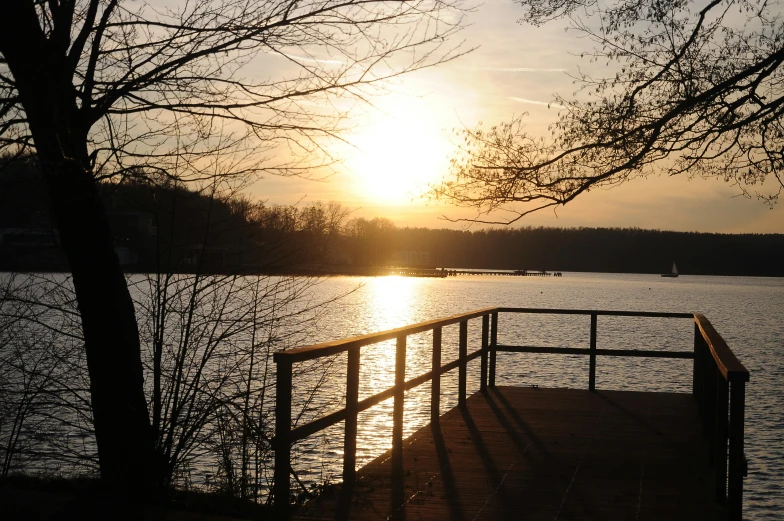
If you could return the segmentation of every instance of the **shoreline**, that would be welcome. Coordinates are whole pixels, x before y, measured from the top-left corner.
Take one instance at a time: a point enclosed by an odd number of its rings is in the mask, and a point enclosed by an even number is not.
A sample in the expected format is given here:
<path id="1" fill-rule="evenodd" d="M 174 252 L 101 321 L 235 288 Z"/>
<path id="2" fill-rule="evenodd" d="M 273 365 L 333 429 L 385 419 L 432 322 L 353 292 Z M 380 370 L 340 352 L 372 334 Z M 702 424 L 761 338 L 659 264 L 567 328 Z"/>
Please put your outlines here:
<path id="1" fill-rule="evenodd" d="M 240 270 L 205 270 L 199 275 L 248 276 L 288 276 L 317 277 L 350 276 L 363 277 L 386 276 L 406 276 L 399 273 L 392 272 L 407 270 L 436 271 L 441 272 L 442 268 L 368 267 L 324 266 L 294 267 L 274 269 L 258 269 L 248 268 Z M 779 278 L 784 278 L 784 274 L 767 274 L 749 273 L 745 274 L 729 273 L 681 273 L 679 277 L 739 277 L 772 279 Z M 491 268 L 451 268 L 443 268 L 447 272 L 458 272 L 462 275 L 471 275 L 474 271 L 479 275 L 485 274 L 514 275 L 515 269 Z M 636 275 L 649 275 L 661 278 L 661 272 L 637 272 L 553 270 L 544 272 L 550 275 L 555 273 L 568 274 Z M 0 268 L 0 274 L 70 274 L 70 269 L 37 269 L 33 268 L 23 269 L 16 269 Z M 127 275 L 148 274 L 157 273 L 152 270 L 127 269 L 122 272 Z M 196 271 L 178 270 L 159 272 L 186 275 L 196 275 Z M 531 273 L 542 273 L 538 270 L 527 270 Z M 433 278 L 449 278 L 434 275 Z"/>

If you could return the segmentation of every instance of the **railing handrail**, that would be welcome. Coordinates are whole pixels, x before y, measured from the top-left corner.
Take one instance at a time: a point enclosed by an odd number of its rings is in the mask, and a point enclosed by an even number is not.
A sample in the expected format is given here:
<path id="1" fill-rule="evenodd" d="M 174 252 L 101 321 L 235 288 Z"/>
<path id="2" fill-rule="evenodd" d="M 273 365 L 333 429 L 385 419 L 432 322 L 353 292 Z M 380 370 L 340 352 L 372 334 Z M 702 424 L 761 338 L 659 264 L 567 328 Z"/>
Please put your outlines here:
<path id="1" fill-rule="evenodd" d="M 693 313 L 654 312 L 642 311 L 599 310 L 581 309 L 538 308 L 501 307 L 494 309 L 498 312 L 520 313 L 541 314 L 576 315 L 618 316 L 628 317 L 667 318 L 693 318 Z"/>
<path id="2" fill-rule="evenodd" d="M 394 329 L 332 341 L 276 352 L 273 360 L 277 362 L 283 359 L 289 359 L 292 363 L 306 361 L 338 354 L 348 351 L 353 348 L 366 346 L 397 338 L 401 336 L 406 336 L 454 324 L 496 312 L 500 308 L 494 307 L 489 307 L 440 319 L 436 319 Z"/>
<path id="3" fill-rule="evenodd" d="M 730 381 L 741 381 L 748 382 L 750 377 L 748 371 L 735 355 L 705 316 L 699 313 L 695 313 L 694 316 L 695 323 L 699 329 L 707 345 L 718 368 L 725 380 Z"/>
<path id="4" fill-rule="evenodd" d="M 613 316 L 641 317 L 682 318 L 693 318 L 694 314 L 686 313 L 604 310 L 541 308 L 496 307 L 489 307 L 443 318 L 426 321 L 415 324 L 378 332 L 310 345 L 281 351 L 274 354 L 274 361 L 286 358 L 293 362 L 300 362 L 343 353 L 355 347 L 361 347 L 393 339 L 403 335 L 410 335 L 454 324 L 491 313 L 507 312 L 514 313 Z"/>

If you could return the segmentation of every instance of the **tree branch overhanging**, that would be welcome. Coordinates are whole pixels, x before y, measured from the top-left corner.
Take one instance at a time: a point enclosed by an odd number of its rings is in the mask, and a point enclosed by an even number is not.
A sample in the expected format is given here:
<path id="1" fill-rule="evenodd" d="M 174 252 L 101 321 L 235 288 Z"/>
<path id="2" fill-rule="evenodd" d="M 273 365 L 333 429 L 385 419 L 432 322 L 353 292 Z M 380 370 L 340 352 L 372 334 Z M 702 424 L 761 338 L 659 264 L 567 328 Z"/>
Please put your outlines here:
<path id="1" fill-rule="evenodd" d="M 538 24 L 563 16 L 572 16 L 573 26 L 596 44 L 590 58 L 610 62 L 612 74 L 596 78 L 584 74 L 576 78 L 582 89 L 574 99 L 555 98 L 556 105 L 564 107 L 552 129 L 554 138 L 545 140 L 526 133 L 522 116 L 484 131 L 481 127 L 458 132 L 461 143 L 452 163 L 451 174 L 441 184 L 431 187 L 430 198 L 477 210 L 476 222 L 511 223 L 537 210 L 564 205 L 590 189 L 617 185 L 635 177 L 653 174 L 718 177 L 736 186 L 742 194 L 775 204 L 783 189 L 781 171 L 784 166 L 784 122 L 781 115 L 784 98 L 784 26 L 781 16 L 781 2 L 714 0 L 703 6 L 677 0 L 618 0 L 605 9 L 588 0 L 521 0 L 527 22 Z M 582 19 L 575 15 L 579 9 L 589 13 Z M 510 212 L 499 218 L 497 212 Z"/>

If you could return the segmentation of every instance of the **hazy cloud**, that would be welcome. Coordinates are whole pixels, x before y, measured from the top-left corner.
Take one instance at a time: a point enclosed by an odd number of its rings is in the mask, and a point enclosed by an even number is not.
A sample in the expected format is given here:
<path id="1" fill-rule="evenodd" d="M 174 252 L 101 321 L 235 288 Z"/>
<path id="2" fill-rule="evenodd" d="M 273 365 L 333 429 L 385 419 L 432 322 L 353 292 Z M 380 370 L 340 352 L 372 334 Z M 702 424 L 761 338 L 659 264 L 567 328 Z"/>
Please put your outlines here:
<path id="1" fill-rule="evenodd" d="M 295 61 L 309 62 L 313 63 L 328 64 L 341 65 L 345 65 L 346 62 L 340 60 L 328 59 L 319 59 L 308 57 L 304 57 L 290 54 L 278 53 L 280 55 Z"/>
<path id="2" fill-rule="evenodd" d="M 536 105 L 545 106 L 549 108 L 567 108 L 555 102 L 546 102 L 516 97 L 510 97 L 507 99 L 521 103 L 531 104 Z"/>
<path id="3" fill-rule="evenodd" d="M 478 70 L 490 71 L 499 72 L 566 72 L 568 69 L 558 68 L 546 68 L 524 67 L 479 67 L 475 69 Z"/>

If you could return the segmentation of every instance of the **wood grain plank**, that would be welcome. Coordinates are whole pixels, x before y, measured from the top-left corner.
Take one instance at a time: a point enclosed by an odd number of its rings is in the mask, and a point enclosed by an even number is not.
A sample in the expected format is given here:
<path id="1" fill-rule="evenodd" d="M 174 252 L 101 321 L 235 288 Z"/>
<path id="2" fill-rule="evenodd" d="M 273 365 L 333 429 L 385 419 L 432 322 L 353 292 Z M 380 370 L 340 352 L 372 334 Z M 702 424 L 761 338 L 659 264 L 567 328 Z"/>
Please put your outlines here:
<path id="1" fill-rule="evenodd" d="M 383 454 L 357 472 L 348 519 L 367 520 L 394 518 L 409 520 L 581 520 L 726 519 L 726 510 L 713 500 L 713 480 L 694 399 L 688 394 L 503 387 L 496 387 L 471 395 L 463 409 L 456 408 L 444 413 L 437 425 L 422 428 L 403 442 L 403 480 L 393 481 L 389 453 Z M 333 519 L 339 493 L 310 500 L 296 516 L 300 519 Z"/>

